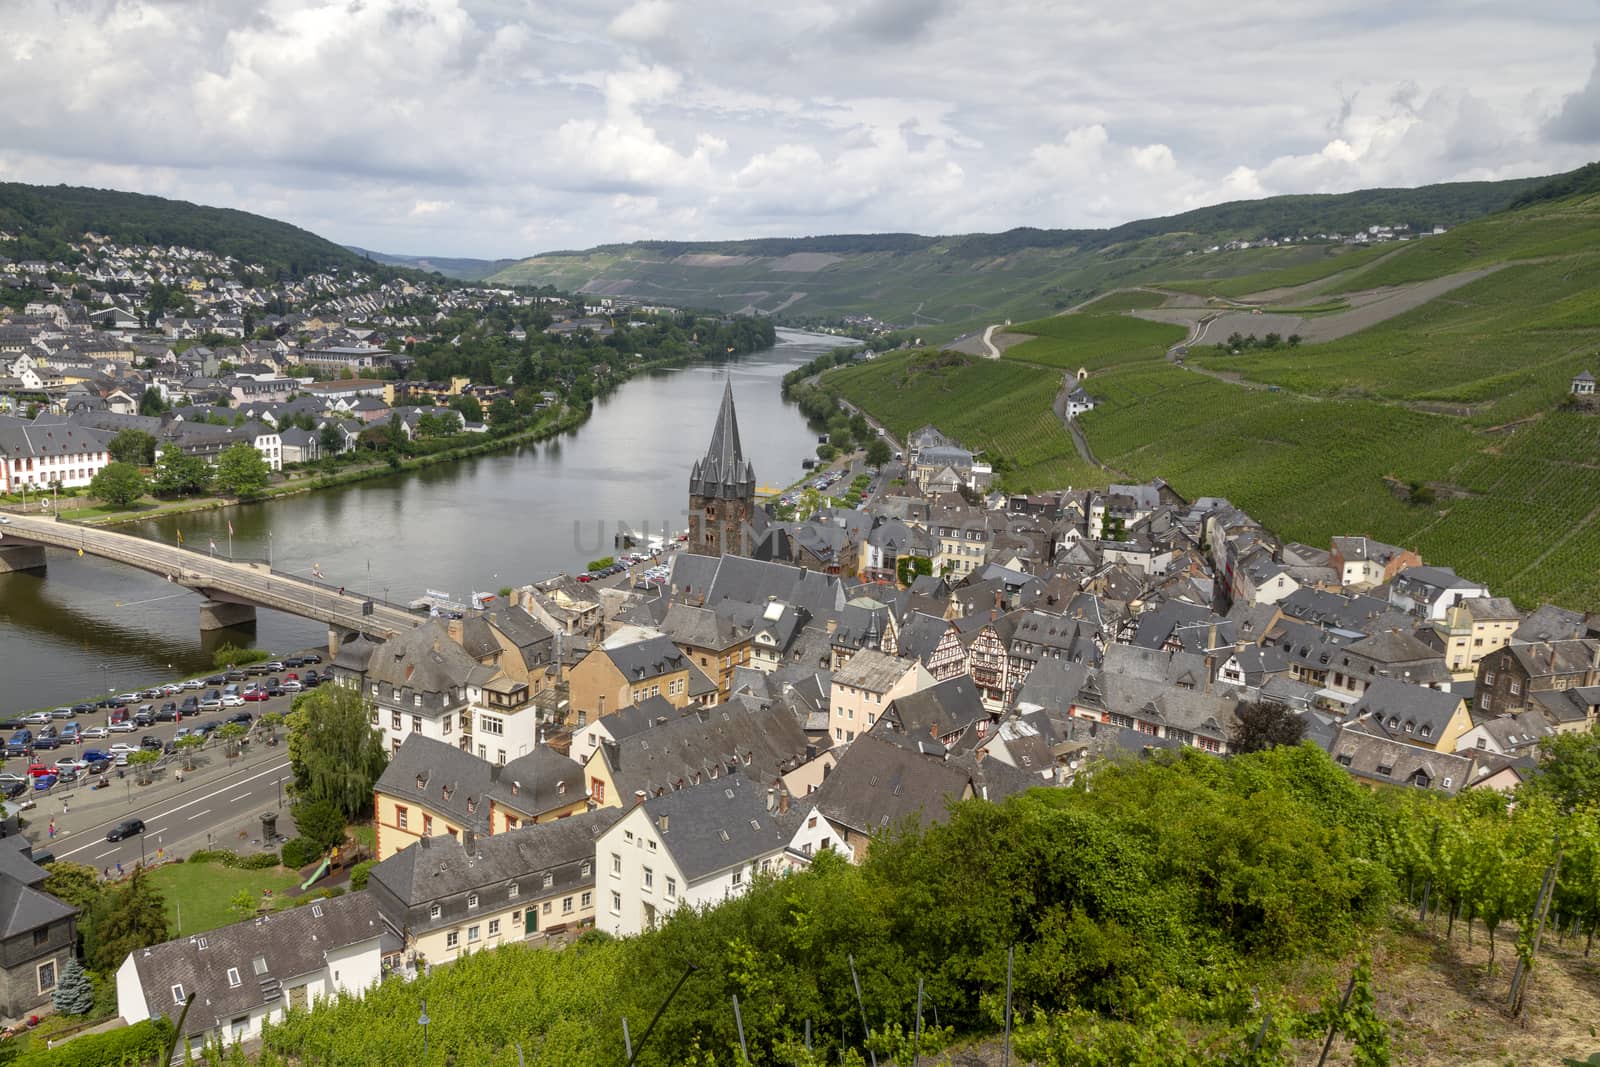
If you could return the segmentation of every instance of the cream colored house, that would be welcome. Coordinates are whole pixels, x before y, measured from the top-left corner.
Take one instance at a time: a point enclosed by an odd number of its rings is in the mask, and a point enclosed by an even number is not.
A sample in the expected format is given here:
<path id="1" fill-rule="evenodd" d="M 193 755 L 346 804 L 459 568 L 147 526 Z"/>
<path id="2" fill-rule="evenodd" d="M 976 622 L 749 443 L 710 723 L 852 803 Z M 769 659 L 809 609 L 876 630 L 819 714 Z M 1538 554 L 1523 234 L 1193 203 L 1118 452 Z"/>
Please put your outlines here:
<path id="1" fill-rule="evenodd" d="M 863 649 L 855 654 L 832 677 L 830 700 L 830 725 L 835 745 L 847 744 L 873 727 L 889 704 L 897 698 L 935 685 L 935 678 L 919 660 L 898 658 L 873 649 Z"/>

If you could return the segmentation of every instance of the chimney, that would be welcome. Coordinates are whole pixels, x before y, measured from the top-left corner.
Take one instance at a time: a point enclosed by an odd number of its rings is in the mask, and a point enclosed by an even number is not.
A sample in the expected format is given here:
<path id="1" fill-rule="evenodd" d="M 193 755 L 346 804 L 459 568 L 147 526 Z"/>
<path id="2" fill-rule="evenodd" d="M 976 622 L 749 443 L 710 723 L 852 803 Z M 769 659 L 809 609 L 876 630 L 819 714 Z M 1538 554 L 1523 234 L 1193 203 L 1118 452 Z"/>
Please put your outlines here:
<path id="1" fill-rule="evenodd" d="M 462 834 L 462 844 L 465 851 L 470 858 L 474 854 L 476 841 L 475 838 L 475 832 L 471 829 L 463 829 Z"/>
<path id="2" fill-rule="evenodd" d="M 789 808 L 790 796 L 787 788 L 780 786 L 778 800 L 778 811 L 780 815 L 787 815 Z"/>
<path id="3" fill-rule="evenodd" d="M 647 795 L 646 791 L 641 789 L 634 792 L 634 800 L 635 806 L 641 805 L 645 802 Z"/>
<path id="4" fill-rule="evenodd" d="M 778 791 L 774 788 L 770 787 L 766 790 L 766 810 L 770 813 L 776 809 L 777 803 L 776 795 Z"/>
<path id="5" fill-rule="evenodd" d="M 424 849 L 429 849 L 430 847 L 431 838 L 427 836 L 422 836 L 417 844 Z"/>

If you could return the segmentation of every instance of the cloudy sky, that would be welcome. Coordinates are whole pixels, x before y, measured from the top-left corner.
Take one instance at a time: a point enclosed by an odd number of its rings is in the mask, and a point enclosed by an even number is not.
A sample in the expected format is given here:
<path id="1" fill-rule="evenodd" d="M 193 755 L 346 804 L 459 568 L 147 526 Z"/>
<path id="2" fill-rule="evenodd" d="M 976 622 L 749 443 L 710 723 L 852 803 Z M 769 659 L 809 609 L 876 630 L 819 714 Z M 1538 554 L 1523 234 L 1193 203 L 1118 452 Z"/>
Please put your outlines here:
<path id="1" fill-rule="evenodd" d="M 1242 197 L 1551 173 L 1600 157 L 1600 25 L 1593 0 L 901 0 L 597 0 L 583 4 L 517 0 L 0 0 L 0 179 L 113 187 L 242 208 L 298 223 L 338 241 L 394 252 L 495 257 L 649 237 L 696 239 L 896 230 L 943 234 L 1033 226 L 1102 226 Z"/>

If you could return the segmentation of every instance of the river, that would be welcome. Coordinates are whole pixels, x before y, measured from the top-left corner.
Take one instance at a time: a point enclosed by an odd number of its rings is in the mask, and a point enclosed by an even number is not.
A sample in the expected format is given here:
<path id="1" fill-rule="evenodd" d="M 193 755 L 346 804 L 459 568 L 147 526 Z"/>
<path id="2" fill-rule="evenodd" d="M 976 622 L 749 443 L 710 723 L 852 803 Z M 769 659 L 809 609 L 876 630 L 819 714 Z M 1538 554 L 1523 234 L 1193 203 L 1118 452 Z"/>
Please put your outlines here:
<path id="1" fill-rule="evenodd" d="M 589 421 L 567 435 L 493 454 L 256 504 L 152 520 L 120 529 L 172 544 L 180 529 L 188 547 L 215 545 L 219 556 L 231 551 L 241 558 L 271 559 L 275 568 L 308 576 L 315 564 L 327 582 L 403 602 L 434 588 L 458 596 L 527 583 L 563 570 L 574 573 L 595 557 L 610 555 L 616 527 L 683 530 L 689 468 L 705 451 L 726 378 L 732 381 L 743 446 L 762 485 L 786 485 L 801 474 L 801 459 L 814 453 L 816 439 L 795 407 L 781 398 L 782 374 L 839 342 L 826 336 L 780 330 L 779 345 L 723 363 L 639 375 L 599 402 Z M 253 629 L 199 634 L 198 596 L 136 569 L 51 549 L 46 574 L 0 574 L 0 710 L 13 711 L 87 699 L 99 692 L 143 687 L 210 667 L 213 648 L 227 640 L 283 652 L 324 644 L 325 628 L 307 620 L 262 610 Z"/>

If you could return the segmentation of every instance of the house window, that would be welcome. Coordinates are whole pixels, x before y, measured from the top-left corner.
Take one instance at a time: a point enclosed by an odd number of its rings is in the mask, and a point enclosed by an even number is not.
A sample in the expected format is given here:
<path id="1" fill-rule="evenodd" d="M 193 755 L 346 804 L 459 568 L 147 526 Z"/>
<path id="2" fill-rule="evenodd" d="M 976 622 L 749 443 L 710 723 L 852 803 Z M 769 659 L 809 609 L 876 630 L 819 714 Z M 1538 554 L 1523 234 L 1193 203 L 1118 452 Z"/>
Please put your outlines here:
<path id="1" fill-rule="evenodd" d="M 500 919 L 495 919 L 488 922 L 488 936 L 493 937 L 498 935 L 500 931 Z"/>
<path id="2" fill-rule="evenodd" d="M 50 939 L 47 927 L 33 930 L 33 943 L 35 947 L 43 946 Z"/>
<path id="3" fill-rule="evenodd" d="M 504 723 L 502 719 L 485 715 L 479 715 L 479 727 L 482 732 L 494 735 L 504 735 Z"/>
<path id="4" fill-rule="evenodd" d="M 580 872 L 581 876 L 586 878 L 591 876 L 592 869 L 592 865 L 590 861 L 586 860 L 581 863 Z"/>
<path id="5" fill-rule="evenodd" d="M 391 718 L 391 728 L 397 731 L 401 729 L 401 715 L 398 711 L 392 713 Z"/>
<path id="6" fill-rule="evenodd" d="M 420 716 L 414 715 L 411 718 L 411 730 L 414 732 L 420 732 L 422 729 L 422 720 Z"/>
<path id="7" fill-rule="evenodd" d="M 442 905 L 435 903 L 430 906 L 429 913 L 430 919 L 439 919 L 442 914 Z"/>
<path id="8" fill-rule="evenodd" d="M 432 825 L 433 819 L 430 813 L 423 813 L 423 836 L 432 836 Z"/>
<path id="9" fill-rule="evenodd" d="M 1514 680 L 1509 683 L 1509 691 L 1512 696 L 1520 695 L 1521 689 L 1520 681 Z"/>
<path id="10" fill-rule="evenodd" d="M 476 909 L 479 905 L 479 894 L 475 892 L 468 894 L 467 901 L 467 905 L 469 909 Z"/>
<path id="11" fill-rule="evenodd" d="M 175 1004 L 180 1004 L 184 1002 L 185 998 L 185 993 L 183 985 L 181 984 L 175 984 L 171 987 L 171 991 L 173 998 Z"/>
<path id="12" fill-rule="evenodd" d="M 545 901 L 542 905 L 542 914 L 549 915 L 552 911 L 552 903 L 549 901 Z"/>
<path id="13" fill-rule="evenodd" d="M 1492 671 L 1486 671 L 1484 681 L 1485 686 L 1493 686 L 1495 683 L 1495 673 Z"/>
<path id="14" fill-rule="evenodd" d="M 591 908 L 592 902 L 592 892 L 586 891 L 581 894 L 580 901 L 580 906 L 585 909 Z"/>
<path id="15" fill-rule="evenodd" d="M 454 949 L 458 947 L 459 943 L 459 932 L 454 930 L 447 933 L 446 940 L 446 945 L 447 949 Z"/>
<path id="16" fill-rule="evenodd" d="M 611 894 L 611 913 L 616 915 L 621 913 L 622 899 L 620 893 L 613 891 Z"/>
<path id="17" fill-rule="evenodd" d="M 480 932 L 481 928 L 477 925 L 473 925 L 468 928 L 468 942 L 474 942 L 480 939 Z"/>
<path id="18" fill-rule="evenodd" d="M 252 966 L 253 972 L 257 977 L 266 974 L 267 970 L 267 963 L 264 956 L 258 956 L 253 959 Z"/>
<path id="19" fill-rule="evenodd" d="M 401 806 L 397 806 L 395 810 L 397 828 L 404 829 L 408 829 L 408 808 Z"/>
<path id="20" fill-rule="evenodd" d="M 38 992 L 42 994 L 53 990 L 57 983 L 56 960 L 48 960 L 39 965 L 37 969 L 37 980 Z M 181 993 L 181 986 L 174 986 L 175 991 Z"/>
<path id="21" fill-rule="evenodd" d="M 622 863 L 620 854 L 614 853 L 611 856 L 611 872 L 613 876 L 620 877 L 622 869 Z"/>
<path id="22" fill-rule="evenodd" d="M 240 973 L 237 968 L 228 968 L 226 972 L 228 983 L 230 988 L 238 988 L 241 984 L 241 980 Z"/>
<path id="23" fill-rule="evenodd" d="M 642 886 L 647 891 L 653 888 L 653 870 L 648 867 L 642 867 Z"/>
<path id="24" fill-rule="evenodd" d="M 562 912 L 564 914 L 570 914 L 573 910 L 573 899 L 570 895 L 563 899 Z"/>
<path id="25" fill-rule="evenodd" d="M 508 885 L 508 898 L 513 900 L 518 898 L 520 892 L 519 885 L 513 882 Z"/>
<path id="26" fill-rule="evenodd" d="M 733 885 L 737 886 L 742 884 L 743 878 L 743 873 L 742 869 L 733 871 L 731 880 Z"/>

